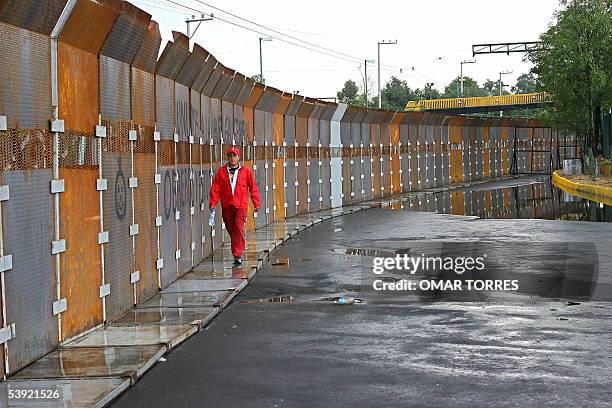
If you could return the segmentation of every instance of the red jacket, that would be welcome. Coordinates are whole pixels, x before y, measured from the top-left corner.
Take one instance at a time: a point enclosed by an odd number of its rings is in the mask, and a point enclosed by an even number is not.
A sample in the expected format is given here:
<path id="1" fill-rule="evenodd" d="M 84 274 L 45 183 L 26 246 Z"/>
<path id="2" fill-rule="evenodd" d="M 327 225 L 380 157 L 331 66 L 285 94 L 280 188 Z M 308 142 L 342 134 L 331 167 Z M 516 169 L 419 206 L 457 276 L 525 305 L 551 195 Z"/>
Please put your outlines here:
<path id="1" fill-rule="evenodd" d="M 223 209 L 231 206 L 237 208 L 248 208 L 248 191 L 250 190 L 254 207 L 258 209 L 260 206 L 260 197 L 259 190 L 252 171 L 247 167 L 241 164 L 238 173 L 234 194 L 232 194 L 228 171 L 227 164 L 218 169 L 216 173 L 211 187 L 210 194 L 209 207 L 214 208 L 220 198 Z"/>

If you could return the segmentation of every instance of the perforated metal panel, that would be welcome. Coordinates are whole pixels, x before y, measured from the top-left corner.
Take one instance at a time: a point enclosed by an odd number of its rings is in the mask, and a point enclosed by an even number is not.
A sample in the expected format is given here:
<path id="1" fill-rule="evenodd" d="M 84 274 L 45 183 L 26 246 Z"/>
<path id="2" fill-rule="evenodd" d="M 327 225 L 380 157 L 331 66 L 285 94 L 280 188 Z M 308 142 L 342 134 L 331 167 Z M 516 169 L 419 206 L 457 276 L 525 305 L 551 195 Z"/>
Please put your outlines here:
<path id="1" fill-rule="evenodd" d="M 50 34 L 59 18 L 67 0 L 16 0 L 11 1 L 3 1 L 0 5 L 0 20 L 7 22 L 14 25 L 45 34 Z"/>
<path id="2" fill-rule="evenodd" d="M 139 69 L 132 67 L 131 93 L 132 97 L 131 101 L 132 105 L 132 117 L 135 123 L 143 125 L 154 126 L 155 122 L 155 79 L 154 75 Z"/>
<path id="3" fill-rule="evenodd" d="M 50 251 L 53 234 L 53 217 L 52 198 L 49 192 L 51 177 L 51 170 L 30 170 L 26 171 L 7 171 L 2 173 L 2 183 L 10 187 L 10 199 L 2 204 L 5 253 L 13 255 L 13 269 L 5 274 L 6 292 L 7 322 L 15 322 L 18 335 L 10 342 L 9 363 L 12 371 L 24 366 L 53 349 L 58 343 L 57 319 L 52 312 L 52 303 L 56 300 L 54 263 Z"/>
<path id="4" fill-rule="evenodd" d="M 330 184 L 331 173 L 330 160 L 325 158 L 322 159 L 322 164 L 320 168 L 320 177 L 322 181 L 321 184 L 322 206 L 323 209 L 327 209 L 331 208 L 331 198 L 330 200 L 331 192 L 331 182 Z"/>
<path id="5" fill-rule="evenodd" d="M 159 166 L 159 172 L 161 175 L 161 182 L 159 195 L 160 213 L 163 223 L 160 229 L 160 250 L 161 256 L 164 260 L 164 266 L 161 272 L 161 279 L 162 287 L 166 286 L 175 280 L 177 276 L 177 268 L 175 255 L 177 248 L 177 243 L 175 217 L 176 206 L 175 185 L 174 178 L 176 174 L 173 166 Z"/>
<path id="6" fill-rule="evenodd" d="M 128 13 L 124 11 L 117 19 L 100 52 L 101 56 L 106 56 L 113 59 L 127 63 L 131 63 L 140 47 L 149 27 L 150 15 L 147 14 L 133 6 L 129 5 L 130 10 L 135 13 Z"/>
<path id="7" fill-rule="evenodd" d="M 190 128 L 190 112 L 189 89 L 185 86 L 175 82 L 175 121 L 176 131 L 179 137 L 179 141 L 187 143 L 189 142 Z"/>
<path id="8" fill-rule="evenodd" d="M 209 96 L 201 95 L 201 116 L 202 132 L 205 145 L 209 145 L 211 134 L 211 123 L 210 100 Z"/>
<path id="9" fill-rule="evenodd" d="M 190 215 L 191 191 L 191 187 L 189 177 L 189 168 L 188 164 L 178 164 L 178 174 L 177 195 L 175 201 L 176 208 L 180 213 L 180 218 L 178 221 L 178 240 L 180 253 L 179 264 L 179 276 L 184 274 L 190 270 L 192 266 L 191 249 L 192 235 Z M 179 163 L 184 163 L 188 161 L 188 157 L 179 155 Z"/>
<path id="10" fill-rule="evenodd" d="M 214 98 L 210 98 L 210 117 L 211 125 L 210 123 L 211 131 L 211 137 L 215 145 L 219 145 L 221 142 L 223 128 L 222 123 L 221 100 Z M 225 140 L 225 135 L 223 135 L 223 139 Z"/>
<path id="11" fill-rule="evenodd" d="M 131 206 L 128 182 L 130 175 L 130 159 L 128 153 L 121 153 L 103 152 L 103 178 L 108 179 L 108 189 L 103 195 L 104 222 L 105 228 L 109 233 L 109 242 L 105 246 L 105 281 L 110 284 L 111 292 L 107 299 L 107 320 L 119 316 L 128 310 L 133 303 L 133 290 L 130 281 L 130 275 L 132 271 L 132 237 L 128 234 L 131 223 Z"/>
<path id="12" fill-rule="evenodd" d="M 296 169 L 297 176 L 297 180 L 299 184 L 297 187 L 297 200 L 300 202 L 297 205 L 297 214 L 303 214 L 308 211 L 308 186 L 307 182 L 308 176 L 308 170 L 306 166 L 306 158 L 297 158 L 298 166 Z"/>
<path id="13" fill-rule="evenodd" d="M 0 55 L 0 113 L 7 118 L 8 127 L 35 128 L 47 128 L 51 116 L 50 73 L 50 52 L 49 37 L 6 24 L 0 22 L 0 35 L 2 39 L 2 51 Z"/>
<path id="14" fill-rule="evenodd" d="M 163 140 L 173 140 L 175 125 L 175 99 L 174 92 L 175 88 L 174 83 L 171 79 L 156 75 L 155 79 L 156 89 L 156 114 L 157 126 Z"/>
<path id="15" fill-rule="evenodd" d="M 285 181 L 286 185 L 285 190 L 285 196 L 287 204 L 287 218 L 296 214 L 296 189 L 295 182 L 297 179 L 297 174 L 295 164 L 295 159 L 291 158 L 288 158 L 284 161 L 286 162 L 285 173 Z"/>
<path id="16" fill-rule="evenodd" d="M 265 160 L 255 160 L 254 163 L 256 167 L 253 171 L 255 180 L 257 184 L 258 188 L 260 192 L 260 211 L 256 220 L 256 227 L 258 228 L 267 224 L 267 217 L 265 209 L 268 207 L 268 194 L 266 194 L 266 177 Z"/>
<path id="17" fill-rule="evenodd" d="M 310 211 L 315 211 L 320 209 L 320 204 L 319 200 L 320 194 L 320 185 L 318 182 L 319 176 L 319 172 L 318 159 L 310 158 L 310 166 L 308 166 L 308 176 L 310 181 L 309 185 L 309 191 L 308 196 L 310 199 Z"/>
<path id="18" fill-rule="evenodd" d="M 269 146 L 272 144 L 273 138 L 273 125 L 272 127 L 273 120 L 273 116 L 272 112 L 267 111 L 265 112 L 264 113 L 264 140 Z"/>

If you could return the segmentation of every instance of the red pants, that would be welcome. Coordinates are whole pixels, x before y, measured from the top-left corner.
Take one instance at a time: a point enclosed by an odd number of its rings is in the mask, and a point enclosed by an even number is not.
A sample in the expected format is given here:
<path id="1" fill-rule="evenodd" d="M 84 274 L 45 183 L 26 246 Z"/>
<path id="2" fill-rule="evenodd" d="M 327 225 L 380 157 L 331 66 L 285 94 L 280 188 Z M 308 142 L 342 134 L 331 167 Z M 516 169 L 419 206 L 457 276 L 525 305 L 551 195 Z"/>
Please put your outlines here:
<path id="1" fill-rule="evenodd" d="M 230 236 L 231 240 L 231 245 L 232 255 L 235 257 L 241 257 L 243 251 L 245 247 L 245 227 L 247 211 L 247 208 L 224 207 L 222 210 L 222 216 L 226 229 Z"/>

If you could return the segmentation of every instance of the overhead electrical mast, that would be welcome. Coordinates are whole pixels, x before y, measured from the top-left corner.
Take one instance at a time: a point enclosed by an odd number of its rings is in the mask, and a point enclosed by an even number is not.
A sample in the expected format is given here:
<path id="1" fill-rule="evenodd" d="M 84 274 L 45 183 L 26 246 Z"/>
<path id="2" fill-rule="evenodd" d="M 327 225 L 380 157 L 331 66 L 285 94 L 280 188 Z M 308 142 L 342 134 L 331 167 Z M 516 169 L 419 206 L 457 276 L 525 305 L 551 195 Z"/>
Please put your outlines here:
<path id="1" fill-rule="evenodd" d="M 472 45 L 472 50 L 473 56 L 480 54 L 491 54 L 504 53 L 508 55 L 511 53 L 516 53 L 518 52 L 523 53 L 535 51 L 539 49 L 541 45 L 541 42 L 535 41 L 529 42 L 519 42 L 501 43 L 479 44 Z"/>
<path id="2" fill-rule="evenodd" d="M 192 14 L 191 18 L 187 18 L 185 21 L 186 25 L 186 33 L 189 40 L 194 36 L 203 21 L 209 21 L 213 20 L 214 16 L 215 15 L 211 14 L 207 17 L 203 12 L 200 16 L 200 18 L 196 18 L 196 16 Z M 192 34 L 190 31 L 190 23 L 195 23 L 193 22 L 198 22 L 198 24 Z"/>
<path id="3" fill-rule="evenodd" d="M 382 106 L 381 101 L 382 101 L 381 96 L 381 77 L 380 73 L 381 69 L 380 56 L 380 46 L 383 45 L 393 45 L 397 44 L 397 40 L 392 41 L 390 40 L 383 40 L 382 42 L 378 42 L 378 106 L 379 110 Z"/>

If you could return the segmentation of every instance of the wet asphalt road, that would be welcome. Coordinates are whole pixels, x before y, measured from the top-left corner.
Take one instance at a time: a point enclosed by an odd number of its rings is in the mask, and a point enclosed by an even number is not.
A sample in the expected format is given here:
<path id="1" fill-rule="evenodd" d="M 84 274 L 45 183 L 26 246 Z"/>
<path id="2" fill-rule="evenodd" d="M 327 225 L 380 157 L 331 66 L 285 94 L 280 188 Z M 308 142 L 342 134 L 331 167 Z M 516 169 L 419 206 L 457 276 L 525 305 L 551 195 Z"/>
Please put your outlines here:
<path id="1" fill-rule="evenodd" d="M 205 331 L 182 344 L 115 402 L 115 407 L 427 407 L 574 406 L 595 407 L 612 406 L 610 395 L 612 388 L 612 255 L 610 249 L 612 230 L 611 224 L 536 220 L 477 220 L 465 217 L 375 209 L 331 219 L 302 232 L 271 253 L 271 260 L 290 258 L 289 265 L 269 266 L 260 270 L 254 280 Z M 487 250 L 495 259 L 491 272 L 499 279 L 517 279 L 522 288 L 517 292 L 429 293 L 375 293 L 367 288 L 372 258 L 344 254 L 346 248 L 376 248 L 389 251 L 409 249 L 413 253 L 442 247 L 454 254 L 467 250 L 461 243 L 488 242 L 471 251 Z M 366 300 L 364 305 L 338 306 L 319 299 L 345 292 Z M 284 293 L 294 297 L 293 303 L 244 303 L 240 302 Z M 588 256 L 580 258 L 569 242 L 585 250 Z"/>

